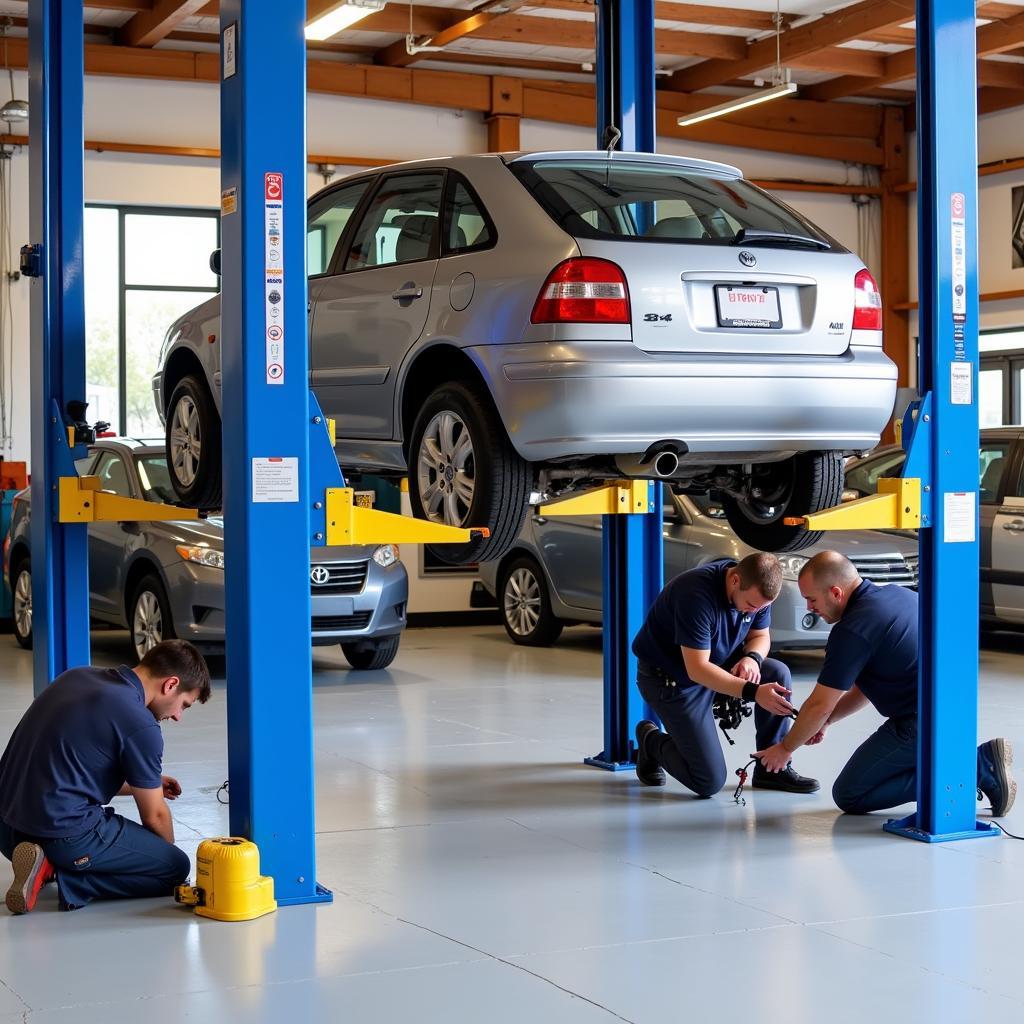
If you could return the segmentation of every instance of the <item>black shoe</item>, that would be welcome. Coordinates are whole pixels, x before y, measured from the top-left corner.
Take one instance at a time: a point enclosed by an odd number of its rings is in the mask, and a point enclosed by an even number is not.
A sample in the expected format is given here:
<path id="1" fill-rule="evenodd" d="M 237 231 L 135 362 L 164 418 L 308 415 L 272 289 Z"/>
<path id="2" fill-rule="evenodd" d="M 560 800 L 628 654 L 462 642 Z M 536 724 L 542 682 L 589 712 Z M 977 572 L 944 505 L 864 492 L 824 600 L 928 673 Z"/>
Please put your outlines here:
<path id="1" fill-rule="evenodd" d="M 1006 739 L 998 738 L 983 743 L 978 750 L 980 765 L 978 788 L 990 801 L 993 817 L 1000 817 L 1006 815 L 1012 807 L 1015 800 L 1017 785 L 1011 771 L 1013 760 L 1012 746 Z"/>
<path id="2" fill-rule="evenodd" d="M 646 752 L 645 742 L 650 733 L 659 732 L 658 728 L 653 722 L 646 720 L 640 722 L 636 728 L 637 757 L 636 772 L 638 780 L 643 784 L 649 786 L 665 786 L 667 779 L 666 774 L 655 758 Z"/>
<path id="3" fill-rule="evenodd" d="M 820 788 L 818 780 L 800 775 L 789 764 L 784 770 L 772 774 L 757 764 L 754 769 L 752 777 L 752 788 L 808 794 L 817 792 Z"/>

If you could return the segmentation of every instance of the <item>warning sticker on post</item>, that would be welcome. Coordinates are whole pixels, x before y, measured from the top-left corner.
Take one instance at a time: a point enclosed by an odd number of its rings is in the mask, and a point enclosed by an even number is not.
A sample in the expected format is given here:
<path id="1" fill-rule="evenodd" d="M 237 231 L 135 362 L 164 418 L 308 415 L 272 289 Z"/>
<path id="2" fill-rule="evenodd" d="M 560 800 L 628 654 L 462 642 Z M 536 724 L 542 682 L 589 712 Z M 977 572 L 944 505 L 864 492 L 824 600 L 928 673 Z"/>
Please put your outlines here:
<path id="1" fill-rule="evenodd" d="M 268 171 L 265 175 L 265 320 L 266 384 L 284 384 L 284 348 L 285 338 L 283 258 L 283 174 Z"/>
<path id="2" fill-rule="evenodd" d="M 966 319 L 967 303 L 966 286 L 967 282 L 966 265 L 966 247 L 967 243 L 966 220 L 966 199 L 964 193 L 952 193 L 951 200 L 952 290 L 952 311 L 954 323 L 963 323 Z"/>
<path id="3" fill-rule="evenodd" d="M 252 502 L 257 503 L 286 503 L 299 501 L 299 469 L 297 457 L 252 458 Z"/>
<path id="4" fill-rule="evenodd" d="M 976 492 L 945 492 L 944 497 L 944 529 L 943 540 L 947 543 L 973 543 L 976 538 L 975 522 L 976 518 Z"/>

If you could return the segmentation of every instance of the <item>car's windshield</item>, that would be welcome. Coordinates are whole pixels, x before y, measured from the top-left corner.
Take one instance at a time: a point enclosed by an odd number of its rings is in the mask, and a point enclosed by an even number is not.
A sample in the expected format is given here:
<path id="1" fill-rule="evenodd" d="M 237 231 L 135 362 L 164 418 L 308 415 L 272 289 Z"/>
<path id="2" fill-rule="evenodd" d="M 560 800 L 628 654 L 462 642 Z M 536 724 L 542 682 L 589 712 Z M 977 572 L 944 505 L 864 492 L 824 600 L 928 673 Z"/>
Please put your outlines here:
<path id="1" fill-rule="evenodd" d="M 164 503 L 177 503 L 177 497 L 170 479 L 168 465 L 164 454 L 153 453 L 135 456 L 137 471 L 145 500 Z"/>
<path id="2" fill-rule="evenodd" d="M 819 249 L 842 248 L 803 217 L 751 183 L 713 170 L 600 159 L 572 159 L 564 160 L 518 160 L 508 165 L 556 222 L 575 237 L 623 240 L 652 240 L 722 246 L 741 244 Z"/>

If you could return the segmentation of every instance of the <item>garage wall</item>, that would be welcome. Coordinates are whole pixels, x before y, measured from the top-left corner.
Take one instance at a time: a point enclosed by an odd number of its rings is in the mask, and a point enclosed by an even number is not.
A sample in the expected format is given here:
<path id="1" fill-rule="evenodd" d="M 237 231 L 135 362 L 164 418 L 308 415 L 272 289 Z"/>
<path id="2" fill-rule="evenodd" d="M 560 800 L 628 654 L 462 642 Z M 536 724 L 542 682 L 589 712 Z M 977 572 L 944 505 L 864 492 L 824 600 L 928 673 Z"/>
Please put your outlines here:
<path id="1" fill-rule="evenodd" d="M 400 159 L 485 151 L 488 131 L 480 115 L 444 109 L 315 94 L 307 102 L 308 152 Z M 85 135 L 91 140 L 219 149 L 219 99 L 216 85 L 92 77 L 86 79 Z M 205 207 L 216 208 L 219 200 L 219 164 L 213 159 L 87 152 L 85 164 L 86 202 Z M 662 139 L 661 150 L 736 164 L 751 177 L 788 178 L 844 183 L 863 181 L 860 169 L 836 162 Z M 29 354 L 28 281 L 22 280 L 12 286 L 14 426 L 12 448 L 0 453 L 8 459 L 29 459 Z M 877 274 L 877 254 L 871 246 L 858 245 L 858 210 L 847 196 L 779 192 L 781 197 L 851 248 L 859 250 Z M 595 141 L 592 130 L 535 121 L 523 121 L 521 135 L 524 149 L 592 149 Z M 12 196 L 11 240 L 15 252 L 29 237 L 28 149 L 18 149 L 11 160 Z M 28 96 L 27 76 L 15 73 L 15 96 Z M 323 186 L 322 177 L 312 168 L 307 181 L 310 193 Z M 874 229 L 870 237 L 877 237 L 877 202 L 871 206 Z M 348 171 L 339 164 L 338 175 Z"/>

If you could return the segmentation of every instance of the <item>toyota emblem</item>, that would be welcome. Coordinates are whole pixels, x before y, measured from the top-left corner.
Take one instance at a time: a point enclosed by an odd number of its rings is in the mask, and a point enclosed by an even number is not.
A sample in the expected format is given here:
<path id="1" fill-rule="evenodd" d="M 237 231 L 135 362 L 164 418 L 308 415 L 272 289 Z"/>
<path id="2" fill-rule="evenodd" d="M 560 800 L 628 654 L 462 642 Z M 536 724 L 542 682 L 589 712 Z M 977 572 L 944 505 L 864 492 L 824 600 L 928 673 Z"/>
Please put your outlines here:
<path id="1" fill-rule="evenodd" d="M 317 565 L 311 569 L 310 576 L 311 582 L 317 586 L 322 586 L 328 583 L 330 579 L 330 574 L 328 569 L 321 565 Z"/>
<path id="2" fill-rule="evenodd" d="M 740 262 L 745 266 L 749 268 L 755 267 L 757 262 L 756 257 L 751 253 L 745 250 L 739 252 L 738 257 Z"/>

